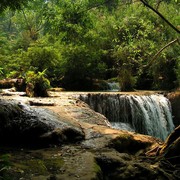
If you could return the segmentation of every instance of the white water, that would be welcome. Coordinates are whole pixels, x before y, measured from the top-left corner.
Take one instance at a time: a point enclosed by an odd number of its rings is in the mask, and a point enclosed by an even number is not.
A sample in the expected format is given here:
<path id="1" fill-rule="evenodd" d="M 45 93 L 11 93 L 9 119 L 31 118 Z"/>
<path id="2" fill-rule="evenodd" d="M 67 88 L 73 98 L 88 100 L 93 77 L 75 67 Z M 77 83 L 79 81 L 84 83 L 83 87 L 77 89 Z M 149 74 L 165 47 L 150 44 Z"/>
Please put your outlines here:
<path id="1" fill-rule="evenodd" d="M 140 133 L 149 135 L 160 138 L 160 139 L 165 140 L 170 133 L 174 130 L 174 125 L 172 119 L 171 111 L 171 107 L 168 99 L 161 95 L 153 95 L 145 96 L 133 95 L 111 94 L 88 94 L 86 95 L 80 95 L 80 99 L 84 101 L 89 104 L 91 108 L 100 113 L 106 116 L 110 122 L 113 128 L 120 129 L 125 129 L 129 131 L 134 131 Z"/>
<path id="2" fill-rule="evenodd" d="M 110 91 L 115 92 L 120 91 L 120 88 L 119 83 L 115 82 L 108 82 L 109 90 Z"/>
<path id="3" fill-rule="evenodd" d="M 135 131 L 131 126 L 129 123 L 117 122 L 111 122 L 111 126 L 116 129 L 123 130 L 125 130 L 133 132 Z"/>

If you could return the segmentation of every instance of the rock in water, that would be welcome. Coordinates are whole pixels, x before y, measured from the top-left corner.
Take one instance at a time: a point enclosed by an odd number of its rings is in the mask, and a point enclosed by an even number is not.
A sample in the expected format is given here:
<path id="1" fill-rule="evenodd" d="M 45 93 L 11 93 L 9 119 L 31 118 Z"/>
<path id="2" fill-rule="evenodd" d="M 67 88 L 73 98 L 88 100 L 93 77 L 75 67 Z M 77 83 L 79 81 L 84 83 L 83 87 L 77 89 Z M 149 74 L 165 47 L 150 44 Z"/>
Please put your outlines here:
<path id="1" fill-rule="evenodd" d="M 32 108 L 27 105 L 17 102 L 13 100 L 0 100 L 0 107 L 1 105 L 0 114 L 0 139 L 1 143 L 8 144 L 17 145 L 22 144 L 20 145 L 37 146 L 42 146 L 40 145 L 46 146 L 52 144 L 59 144 L 71 142 L 76 142 L 84 139 L 84 134 L 81 129 L 81 128 L 77 126 L 75 127 L 68 123 L 61 121 L 60 117 L 51 111 L 46 109 L 38 108 Z"/>

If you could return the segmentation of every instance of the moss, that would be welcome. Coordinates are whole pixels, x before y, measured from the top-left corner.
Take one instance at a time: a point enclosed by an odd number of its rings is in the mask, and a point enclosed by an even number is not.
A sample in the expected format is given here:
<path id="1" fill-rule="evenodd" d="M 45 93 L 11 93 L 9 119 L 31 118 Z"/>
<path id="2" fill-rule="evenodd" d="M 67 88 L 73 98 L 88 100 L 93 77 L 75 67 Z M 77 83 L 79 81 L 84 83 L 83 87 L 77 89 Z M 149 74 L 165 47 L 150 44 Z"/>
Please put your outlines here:
<path id="1" fill-rule="evenodd" d="M 57 159 L 51 158 L 53 159 L 44 159 L 42 160 L 38 159 L 34 159 L 23 161 L 22 161 L 19 163 L 14 164 L 14 166 L 16 170 L 16 172 L 25 172 L 26 174 L 29 173 L 43 175 L 48 175 L 50 173 L 56 172 L 61 168 L 64 163 L 62 159 L 63 158 L 55 158 Z"/>
<path id="2" fill-rule="evenodd" d="M 0 179 L 2 179 L 9 180 L 10 178 L 7 172 L 8 172 L 8 171 L 11 166 L 10 157 L 12 156 L 9 154 L 4 154 L 0 156 Z"/>
<path id="3" fill-rule="evenodd" d="M 101 173 L 101 169 L 99 165 L 96 163 L 94 163 L 94 171 L 97 173 Z"/>
<path id="4" fill-rule="evenodd" d="M 39 159 L 30 159 L 32 160 L 21 161 L 20 163 L 16 164 L 14 164 L 15 169 L 18 170 L 15 172 L 25 172 L 27 175 L 27 173 L 38 174 L 48 174 L 47 168 L 46 167 L 43 161 Z"/>
<path id="5" fill-rule="evenodd" d="M 44 163 L 48 171 L 52 173 L 55 172 L 59 171 L 59 169 L 63 166 L 64 162 L 62 158 L 58 158 L 54 159 L 48 159 L 44 160 Z"/>
<path id="6" fill-rule="evenodd" d="M 30 179 L 31 176 L 38 175 L 49 175 L 49 174 L 46 167 L 43 162 L 44 161 L 38 160 L 31 160 L 27 161 L 28 160 L 22 162 L 16 163 L 12 163 L 12 166 L 11 166 L 2 173 L 0 175 L 0 179 L 7 180 L 17 180 L 21 178 L 22 176 L 26 179 Z"/>
<path id="7" fill-rule="evenodd" d="M 57 154 L 57 149 L 48 149 L 30 150 L 15 148 L 10 148 L 2 147 L 0 150 L 0 165 L 2 165 L 3 161 L 7 168 L 2 171 L 0 171 L 0 179 L 7 180 L 18 180 L 23 177 L 23 179 L 31 179 L 31 177 L 46 177 L 46 178 L 53 174 L 58 174 L 64 164 L 64 163 L 63 159 L 61 155 Z M 3 167 L 5 166 L 1 166 L 1 169 Z"/>

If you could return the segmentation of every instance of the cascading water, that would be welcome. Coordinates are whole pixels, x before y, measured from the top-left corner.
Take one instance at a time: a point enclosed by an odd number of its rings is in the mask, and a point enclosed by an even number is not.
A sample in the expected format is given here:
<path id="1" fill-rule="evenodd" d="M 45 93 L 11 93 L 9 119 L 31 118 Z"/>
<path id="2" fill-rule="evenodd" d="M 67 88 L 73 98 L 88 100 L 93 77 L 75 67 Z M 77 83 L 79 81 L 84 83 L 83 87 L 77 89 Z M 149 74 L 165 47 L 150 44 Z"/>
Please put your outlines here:
<path id="1" fill-rule="evenodd" d="M 108 91 L 116 92 L 121 90 L 120 89 L 119 83 L 115 82 L 109 82 L 107 83 L 109 87 Z"/>
<path id="2" fill-rule="evenodd" d="M 171 106 L 169 100 L 162 95 L 147 95 L 149 96 L 144 95 L 140 96 L 141 95 L 134 95 L 112 94 L 102 94 L 88 94 L 80 95 L 80 99 L 89 104 L 91 108 L 100 113 L 106 116 L 110 122 L 113 128 L 121 129 L 125 129 L 130 131 L 134 131 L 143 134 L 149 135 L 160 138 L 160 139 L 165 140 L 169 134 L 173 131 L 174 125 L 172 119 L 171 110 Z"/>

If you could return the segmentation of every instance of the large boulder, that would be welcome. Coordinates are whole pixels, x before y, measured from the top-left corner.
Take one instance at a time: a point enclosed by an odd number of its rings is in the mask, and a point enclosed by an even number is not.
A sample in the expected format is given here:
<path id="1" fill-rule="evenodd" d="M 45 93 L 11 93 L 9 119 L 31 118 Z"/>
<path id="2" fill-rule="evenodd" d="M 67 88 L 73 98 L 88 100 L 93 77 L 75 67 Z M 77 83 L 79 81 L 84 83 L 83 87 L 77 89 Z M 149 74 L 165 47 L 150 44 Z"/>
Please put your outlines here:
<path id="1" fill-rule="evenodd" d="M 118 180 L 125 180 L 144 179 L 165 179 L 166 177 L 161 174 L 159 169 L 153 169 L 149 163 L 145 161 L 144 162 L 141 160 L 137 158 L 137 159 L 130 155 L 125 153 L 118 153 L 114 151 L 110 151 L 112 152 L 103 152 L 99 153 L 96 158 L 97 162 L 100 167 L 103 174 L 104 179 L 111 180 L 109 179 Z"/>
<path id="2" fill-rule="evenodd" d="M 84 134 L 80 127 L 71 125 L 69 122 L 61 121 L 60 117 L 51 111 L 47 109 L 39 108 L 32 108 L 29 106 L 13 100 L 0 100 L 0 107 L 1 105 L 0 114 L 0 139 L 1 143 L 8 144 L 18 145 L 18 144 L 38 146 L 42 145 L 59 144 L 71 142 L 75 142 L 84 139 Z"/>

